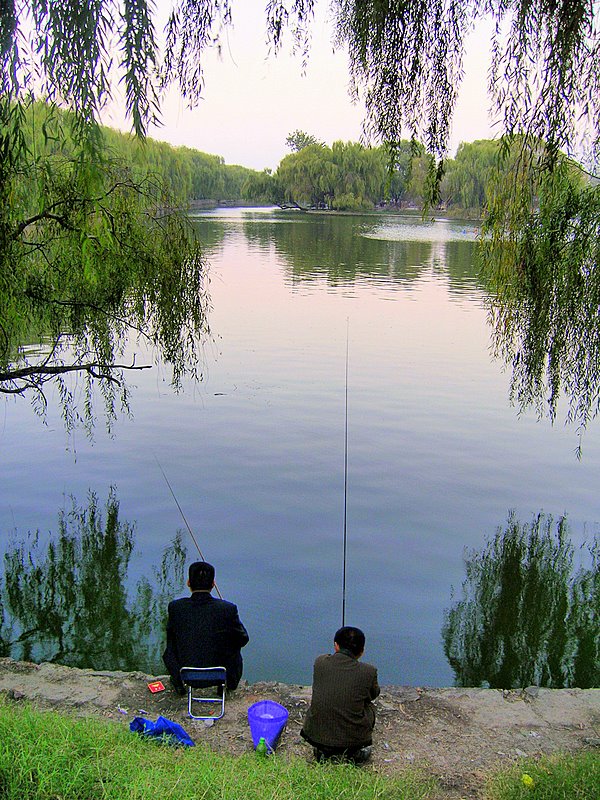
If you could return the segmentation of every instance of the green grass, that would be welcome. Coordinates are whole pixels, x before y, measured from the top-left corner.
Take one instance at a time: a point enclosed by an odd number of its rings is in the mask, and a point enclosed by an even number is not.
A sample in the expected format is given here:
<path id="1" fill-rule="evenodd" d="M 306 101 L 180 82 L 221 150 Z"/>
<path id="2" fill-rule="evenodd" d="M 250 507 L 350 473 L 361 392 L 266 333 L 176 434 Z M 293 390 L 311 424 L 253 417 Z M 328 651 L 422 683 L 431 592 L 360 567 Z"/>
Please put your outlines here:
<path id="1" fill-rule="evenodd" d="M 14 705 L 0 699 L 0 800 L 160 800 L 334 800 L 432 800 L 439 796 L 435 781 L 420 772 L 407 769 L 394 778 L 379 775 L 372 770 L 343 765 L 317 765 L 298 758 L 275 757 L 260 759 L 252 752 L 240 757 L 218 755 L 202 747 L 174 748 L 130 733 L 127 726 L 92 718 L 84 720 L 50 712 L 39 712 L 26 705 Z M 592 751 L 578 755 L 523 761 L 516 765 L 491 774 L 484 789 L 484 800 L 597 800 L 600 796 L 600 756 Z M 532 778 L 523 782 L 524 773 Z"/>
<path id="2" fill-rule="evenodd" d="M 600 754 L 588 751 L 580 754 L 545 757 L 538 760 L 527 759 L 520 762 L 509 769 L 504 769 L 491 775 L 487 783 L 484 797 L 488 800 L 598 800 L 600 796 Z"/>
<path id="3" fill-rule="evenodd" d="M 17 707 L 0 702 L 0 799 L 5 800 L 172 800 L 333 800 L 424 800 L 433 796 L 434 782 L 419 773 L 407 771 L 398 779 L 387 779 L 370 771 L 350 766 L 316 765 L 297 758 L 274 757 L 259 760 L 253 752 L 237 758 L 215 754 L 203 748 L 174 748 L 133 734 L 124 726 L 96 719 L 76 719 L 50 712 L 37 712 L 27 706 Z"/>

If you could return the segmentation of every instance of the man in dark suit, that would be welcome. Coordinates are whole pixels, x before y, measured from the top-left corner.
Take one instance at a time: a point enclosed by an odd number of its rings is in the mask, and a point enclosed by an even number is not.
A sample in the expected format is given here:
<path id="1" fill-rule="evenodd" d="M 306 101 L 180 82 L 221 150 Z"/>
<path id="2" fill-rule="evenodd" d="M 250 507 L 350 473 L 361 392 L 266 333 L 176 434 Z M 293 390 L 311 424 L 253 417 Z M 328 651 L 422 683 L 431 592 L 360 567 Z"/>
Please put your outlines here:
<path id="1" fill-rule="evenodd" d="M 173 600 L 168 606 L 167 641 L 163 659 L 176 691 L 183 695 L 184 689 L 180 676 L 180 667 L 205 667 L 224 666 L 227 671 L 227 688 L 232 690 L 237 687 L 242 676 L 243 664 L 241 649 L 249 642 L 249 636 L 239 617 L 236 605 L 227 601 L 212 597 L 211 591 L 214 586 L 215 568 L 207 562 L 201 561 L 190 564 L 188 584 L 192 596 Z"/>
<path id="2" fill-rule="evenodd" d="M 364 652 L 365 634 L 358 628 L 346 626 L 337 631 L 334 638 L 334 653 L 319 656 L 314 664 L 311 704 L 306 716 L 300 735 L 313 746 L 317 760 L 332 759 L 345 759 L 358 763 L 364 761 L 369 757 L 372 747 L 372 732 L 375 722 L 375 709 L 372 702 L 380 693 L 376 668 L 370 664 L 358 662 Z"/>

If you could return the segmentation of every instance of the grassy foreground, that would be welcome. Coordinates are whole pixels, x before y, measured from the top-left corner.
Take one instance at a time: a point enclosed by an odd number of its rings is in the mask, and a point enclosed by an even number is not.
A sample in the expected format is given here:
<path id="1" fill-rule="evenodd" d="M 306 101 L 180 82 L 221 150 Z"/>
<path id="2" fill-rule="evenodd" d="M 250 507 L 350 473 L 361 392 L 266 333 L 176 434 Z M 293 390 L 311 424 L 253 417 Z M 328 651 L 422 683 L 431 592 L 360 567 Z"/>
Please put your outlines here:
<path id="1" fill-rule="evenodd" d="M 372 772 L 348 766 L 316 766 L 299 759 L 272 758 L 262 759 L 251 753 L 239 758 L 214 754 L 199 746 L 192 748 L 174 748 L 129 732 L 128 727 L 97 719 L 77 719 L 51 712 L 39 712 L 27 707 L 9 705 L 0 701 L 0 799 L 5 800 L 179 800 L 330 800 L 337 797 L 352 800 L 424 800 L 432 795 L 433 782 L 415 772 L 408 773 L 398 780 L 388 780 Z"/>
<path id="2" fill-rule="evenodd" d="M 51 712 L 38 712 L 27 706 L 15 706 L 0 700 L 0 799 L 5 800 L 158 800 L 302 800 L 427 800 L 438 796 L 435 781 L 411 769 L 394 778 L 378 775 L 374 771 L 347 766 L 311 764 L 296 758 L 259 758 L 253 753 L 237 758 L 219 755 L 202 748 L 174 748 L 131 734 L 127 727 L 95 719 L 77 719 Z M 495 800 L 591 800 L 600 796 L 600 757 L 589 752 L 581 756 L 527 762 L 491 777 L 484 797 Z"/>

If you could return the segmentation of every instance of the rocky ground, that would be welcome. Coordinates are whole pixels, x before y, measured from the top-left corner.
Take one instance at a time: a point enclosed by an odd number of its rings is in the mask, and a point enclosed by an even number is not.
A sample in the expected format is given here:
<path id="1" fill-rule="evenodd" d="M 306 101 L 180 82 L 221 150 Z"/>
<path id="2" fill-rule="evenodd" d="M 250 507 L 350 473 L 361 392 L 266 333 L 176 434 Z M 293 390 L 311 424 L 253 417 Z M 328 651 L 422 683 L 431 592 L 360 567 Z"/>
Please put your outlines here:
<path id="1" fill-rule="evenodd" d="M 479 798 L 483 774 L 491 768 L 526 756 L 594 749 L 600 757 L 600 689 L 571 689 L 549 690 L 533 687 L 523 690 L 504 691 L 486 689 L 426 688 L 387 686 L 376 701 L 377 713 L 371 769 L 390 774 L 416 764 L 436 775 L 442 785 L 440 800 Z M 261 699 L 274 699 L 289 710 L 289 719 L 277 752 L 312 759 L 312 749 L 298 736 L 310 696 L 310 687 L 263 682 L 251 685 L 244 684 L 226 697 L 226 716 L 210 725 L 187 718 L 187 701 L 174 693 L 163 675 L 166 690 L 152 695 L 147 685 L 159 677 L 140 673 L 106 672 L 73 669 L 57 665 L 20 662 L 0 658 L 0 692 L 14 702 L 28 701 L 40 708 L 51 708 L 80 715 L 96 715 L 126 725 L 137 715 L 155 720 L 158 714 L 180 723 L 197 743 L 203 742 L 216 751 L 239 755 L 252 748 L 247 716 L 248 706 Z"/>

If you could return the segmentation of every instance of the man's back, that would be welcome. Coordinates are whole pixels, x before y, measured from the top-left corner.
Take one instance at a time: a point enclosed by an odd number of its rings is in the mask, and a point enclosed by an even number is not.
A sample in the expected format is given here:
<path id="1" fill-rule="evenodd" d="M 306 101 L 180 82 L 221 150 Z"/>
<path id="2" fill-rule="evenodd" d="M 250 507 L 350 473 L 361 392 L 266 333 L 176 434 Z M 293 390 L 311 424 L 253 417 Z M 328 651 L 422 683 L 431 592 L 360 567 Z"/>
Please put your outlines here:
<path id="1" fill-rule="evenodd" d="M 315 746 L 322 745 L 333 748 L 353 748 L 371 745 L 375 714 L 372 702 L 379 694 L 376 667 L 360 661 L 347 652 L 337 652 L 331 655 L 322 655 L 317 658 L 314 665 L 312 697 L 311 704 L 303 726 L 303 736 Z"/>
<path id="2" fill-rule="evenodd" d="M 235 654 L 248 642 L 248 635 L 239 618 L 236 605 L 227 601 L 214 598 L 209 593 L 197 592 L 187 597 L 170 602 L 168 611 L 167 642 L 170 633 L 174 636 L 178 658 L 181 666 L 214 666 L 223 664 Z"/>
<path id="3" fill-rule="evenodd" d="M 192 596 L 173 600 L 168 606 L 167 639 L 163 659 L 178 691 L 183 689 L 179 676 L 179 670 L 183 667 L 201 667 L 224 666 L 227 670 L 227 686 L 231 689 L 236 688 L 242 675 L 243 663 L 240 650 L 249 642 L 249 636 L 239 617 L 237 606 L 230 602 L 212 597 L 209 589 L 196 589 L 192 587 Z M 197 562 L 192 568 L 200 569 L 213 568 L 204 562 Z"/>

